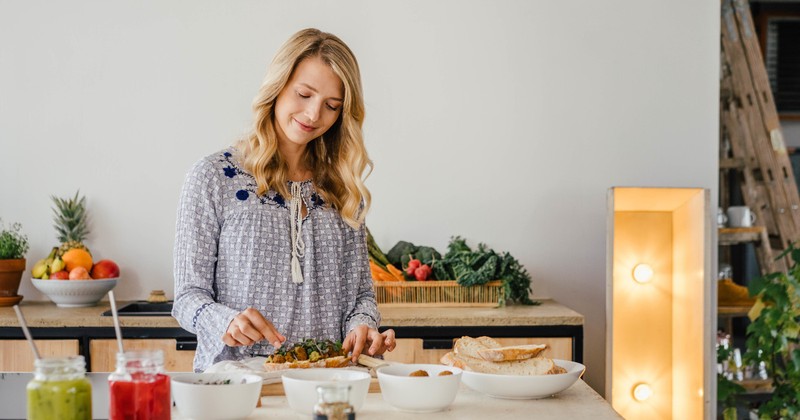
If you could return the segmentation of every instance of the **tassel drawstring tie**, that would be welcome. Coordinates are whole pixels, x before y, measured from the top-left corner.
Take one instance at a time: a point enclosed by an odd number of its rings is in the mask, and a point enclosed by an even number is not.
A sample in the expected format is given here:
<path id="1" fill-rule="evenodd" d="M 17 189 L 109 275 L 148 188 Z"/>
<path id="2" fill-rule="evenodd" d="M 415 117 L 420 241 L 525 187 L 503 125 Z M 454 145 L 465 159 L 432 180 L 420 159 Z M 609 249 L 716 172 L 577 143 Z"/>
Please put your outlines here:
<path id="1" fill-rule="evenodd" d="M 305 250 L 305 246 L 302 237 L 302 208 L 301 187 L 301 183 L 292 183 L 291 188 L 290 219 L 292 248 L 291 267 L 292 281 L 296 284 L 300 284 L 304 281 L 301 264 L 299 260 L 304 256 Z"/>

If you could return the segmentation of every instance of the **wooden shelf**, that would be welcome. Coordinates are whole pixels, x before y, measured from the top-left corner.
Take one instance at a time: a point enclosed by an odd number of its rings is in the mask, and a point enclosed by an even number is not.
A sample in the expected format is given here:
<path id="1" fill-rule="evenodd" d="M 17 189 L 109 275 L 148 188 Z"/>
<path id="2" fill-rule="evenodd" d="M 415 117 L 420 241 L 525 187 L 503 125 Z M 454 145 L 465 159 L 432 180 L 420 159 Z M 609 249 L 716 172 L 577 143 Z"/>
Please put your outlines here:
<path id="1" fill-rule="evenodd" d="M 756 226 L 752 227 L 732 228 L 719 228 L 718 237 L 718 245 L 732 245 L 751 242 L 760 242 L 766 232 L 766 228 L 763 226 Z"/>
<path id="2" fill-rule="evenodd" d="M 727 317 L 746 316 L 752 307 L 752 305 L 748 306 L 718 306 L 718 316 L 723 317 Z"/>

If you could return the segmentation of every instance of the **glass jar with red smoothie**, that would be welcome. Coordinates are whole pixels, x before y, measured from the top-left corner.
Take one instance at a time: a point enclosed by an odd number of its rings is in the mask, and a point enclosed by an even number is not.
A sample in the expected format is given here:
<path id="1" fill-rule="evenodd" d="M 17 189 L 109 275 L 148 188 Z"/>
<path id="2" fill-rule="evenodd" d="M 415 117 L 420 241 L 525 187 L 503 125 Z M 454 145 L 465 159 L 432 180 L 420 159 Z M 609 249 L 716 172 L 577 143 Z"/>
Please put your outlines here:
<path id="1" fill-rule="evenodd" d="M 110 402 L 110 409 L 109 416 L 110 420 L 153 420 L 170 419 L 171 413 L 170 378 L 164 372 L 163 352 L 159 350 L 152 351 L 136 351 L 117 353 L 117 360 L 116 371 L 109 376 Z"/>

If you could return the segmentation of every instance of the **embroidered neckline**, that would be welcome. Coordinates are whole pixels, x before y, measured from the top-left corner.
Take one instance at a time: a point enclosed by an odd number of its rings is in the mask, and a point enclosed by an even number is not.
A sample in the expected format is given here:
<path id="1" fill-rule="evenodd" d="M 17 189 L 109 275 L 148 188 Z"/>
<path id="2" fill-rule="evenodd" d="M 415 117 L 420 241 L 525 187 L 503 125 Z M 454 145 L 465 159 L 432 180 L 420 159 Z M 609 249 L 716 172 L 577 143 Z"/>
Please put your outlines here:
<path id="1" fill-rule="evenodd" d="M 266 204 L 288 209 L 286 198 L 276 191 L 271 189 L 267 191 L 264 195 L 257 194 L 257 184 L 254 177 L 249 173 L 241 169 L 235 161 L 233 154 L 229 149 L 222 153 L 221 158 L 217 161 L 228 165 L 221 167 L 225 177 L 232 179 L 238 176 L 246 177 L 247 181 L 243 188 L 236 190 L 235 197 L 240 201 L 246 201 L 252 197 L 258 200 L 262 204 Z M 326 205 L 325 201 L 322 198 L 315 190 L 312 179 L 300 181 L 287 181 L 290 191 L 297 184 L 301 192 L 299 198 L 304 202 L 309 213 L 313 210 Z M 301 193 L 307 189 L 311 190 L 307 198 Z"/>

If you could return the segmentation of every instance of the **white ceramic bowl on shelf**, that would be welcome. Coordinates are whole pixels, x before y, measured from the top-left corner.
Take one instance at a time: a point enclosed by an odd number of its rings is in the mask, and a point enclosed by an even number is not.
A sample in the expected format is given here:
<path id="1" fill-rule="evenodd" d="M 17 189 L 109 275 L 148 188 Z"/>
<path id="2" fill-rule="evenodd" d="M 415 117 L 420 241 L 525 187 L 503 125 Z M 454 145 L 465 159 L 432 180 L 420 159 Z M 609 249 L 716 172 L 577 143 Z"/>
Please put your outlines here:
<path id="1" fill-rule="evenodd" d="M 181 416 L 198 420 L 241 419 L 250 415 L 256 407 L 261 391 L 262 379 L 259 375 L 236 373 L 177 373 L 172 375 L 171 386 L 172 397 Z"/>
<path id="2" fill-rule="evenodd" d="M 462 370 L 456 367 L 430 364 L 393 364 L 380 367 L 376 370 L 381 389 L 383 399 L 390 405 L 402 411 L 419 413 L 436 412 L 444 410 L 450 406 L 456 397 L 462 377 Z M 422 369 L 430 376 L 410 376 L 411 373 Z M 439 375 L 445 371 L 450 371 L 450 375 Z"/>
<path id="3" fill-rule="evenodd" d="M 579 363 L 565 360 L 553 359 L 555 364 L 567 370 L 564 374 L 538 375 L 510 375 L 492 374 L 464 371 L 462 380 L 467 387 L 495 398 L 510 399 L 534 399 L 550 397 L 570 387 L 582 376 L 585 370 L 585 366 Z"/>
<path id="4" fill-rule="evenodd" d="M 116 286 L 118 278 L 107 278 L 109 279 L 86 280 L 80 280 L 32 279 L 32 285 L 43 293 L 59 307 L 81 307 L 94 306 L 111 290 Z"/>
<path id="5" fill-rule="evenodd" d="M 282 374 L 282 382 L 289 405 L 294 411 L 307 417 L 311 417 L 314 407 L 318 400 L 317 386 L 334 383 L 350 385 L 349 402 L 357 413 L 364 404 L 369 388 L 371 377 L 369 373 L 365 371 L 345 368 L 311 368 L 309 369 L 289 369 Z"/>

